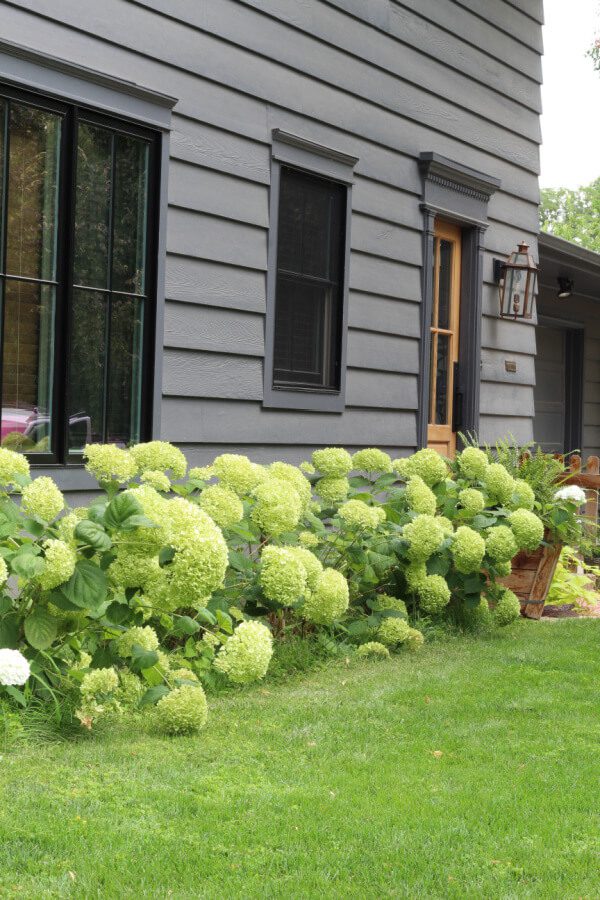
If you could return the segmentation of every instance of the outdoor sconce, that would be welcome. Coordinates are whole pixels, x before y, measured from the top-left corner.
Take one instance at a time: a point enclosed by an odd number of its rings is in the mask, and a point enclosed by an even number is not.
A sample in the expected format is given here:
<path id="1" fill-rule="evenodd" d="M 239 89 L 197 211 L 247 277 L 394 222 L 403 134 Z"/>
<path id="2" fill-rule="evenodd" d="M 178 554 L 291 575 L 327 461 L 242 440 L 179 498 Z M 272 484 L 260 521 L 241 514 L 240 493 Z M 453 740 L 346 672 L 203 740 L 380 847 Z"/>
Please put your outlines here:
<path id="1" fill-rule="evenodd" d="M 557 280 L 559 288 L 557 295 L 557 299 L 567 299 L 572 295 L 574 288 L 574 280 L 566 276 L 558 276 Z"/>
<path id="2" fill-rule="evenodd" d="M 494 259 L 494 277 L 499 286 L 500 316 L 505 318 L 522 319 L 532 319 L 533 305 L 536 287 L 538 268 L 529 252 L 529 247 L 525 242 L 521 242 L 518 247 L 505 261 Z"/>

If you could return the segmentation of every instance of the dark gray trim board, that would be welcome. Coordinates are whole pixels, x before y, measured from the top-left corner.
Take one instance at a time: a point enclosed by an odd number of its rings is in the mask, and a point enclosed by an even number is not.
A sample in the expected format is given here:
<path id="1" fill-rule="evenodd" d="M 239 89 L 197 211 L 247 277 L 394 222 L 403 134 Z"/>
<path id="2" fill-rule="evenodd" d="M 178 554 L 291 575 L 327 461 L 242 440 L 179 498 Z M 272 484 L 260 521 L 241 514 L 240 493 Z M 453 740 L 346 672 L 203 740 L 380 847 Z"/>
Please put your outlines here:
<path id="1" fill-rule="evenodd" d="M 267 288 L 265 330 L 265 351 L 263 379 L 263 406 L 269 408 L 312 411 L 326 413 L 342 413 L 345 407 L 348 314 L 349 278 L 351 238 L 353 170 L 358 161 L 356 157 L 275 128 L 272 132 L 272 154 L 269 208 L 269 227 L 267 273 Z M 277 266 L 277 249 L 280 182 L 280 173 L 282 163 L 344 184 L 347 190 L 346 206 L 343 301 L 340 341 L 340 391 L 330 391 L 273 387 L 273 370 Z"/>
<path id="2" fill-rule="evenodd" d="M 427 446 L 429 394 L 430 350 L 429 332 L 432 312 L 433 296 L 434 229 L 436 216 L 462 226 L 462 245 L 458 375 L 455 386 L 453 430 L 475 435 L 479 433 L 481 364 L 481 336 L 484 236 L 487 225 L 487 208 L 489 199 L 500 186 L 500 180 L 431 152 L 420 154 L 419 165 L 423 181 L 423 253 L 419 392 L 419 407 L 417 415 L 417 434 L 419 447 Z"/>
<path id="3" fill-rule="evenodd" d="M 583 322 L 572 321 L 545 315 L 538 315 L 538 326 L 562 329 L 565 339 L 565 410 L 564 433 L 564 452 L 581 451 L 583 450 L 585 377 L 584 372 L 585 344 L 585 326 Z"/>

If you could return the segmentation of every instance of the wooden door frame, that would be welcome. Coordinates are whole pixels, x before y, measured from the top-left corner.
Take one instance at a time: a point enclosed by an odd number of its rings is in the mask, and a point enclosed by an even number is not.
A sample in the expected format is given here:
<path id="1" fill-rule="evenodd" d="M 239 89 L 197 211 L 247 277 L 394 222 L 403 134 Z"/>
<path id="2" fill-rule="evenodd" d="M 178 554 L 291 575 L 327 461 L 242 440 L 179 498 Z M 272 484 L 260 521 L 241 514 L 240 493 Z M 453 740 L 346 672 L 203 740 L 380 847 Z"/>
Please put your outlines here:
<path id="1" fill-rule="evenodd" d="M 437 216 L 434 225 L 434 258 L 433 263 L 434 273 L 438 269 L 438 278 L 437 291 L 434 277 L 433 291 L 432 316 L 429 329 L 430 351 L 430 360 L 427 439 L 428 444 L 447 444 L 449 455 L 453 455 L 456 449 L 456 407 L 458 403 L 456 378 L 458 366 L 460 342 L 460 313 L 462 277 L 461 273 L 462 261 L 462 230 L 460 226 Z M 451 265 L 448 304 L 448 324 L 446 329 L 432 324 L 437 318 L 439 302 L 439 257 L 441 241 L 446 241 L 454 246 Z M 436 362 L 436 351 L 440 337 L 445 334 L 449 337 L 448 346 L 446 399 L 446 423 L 439 424 L 429 421 L 431 417 L 435 419 L 437 380 L 433 375 L 437 373 Z M 433 391 L 433 404 L 431 401 Z M 432 371 L 436 367 L 436 373 Z"/>

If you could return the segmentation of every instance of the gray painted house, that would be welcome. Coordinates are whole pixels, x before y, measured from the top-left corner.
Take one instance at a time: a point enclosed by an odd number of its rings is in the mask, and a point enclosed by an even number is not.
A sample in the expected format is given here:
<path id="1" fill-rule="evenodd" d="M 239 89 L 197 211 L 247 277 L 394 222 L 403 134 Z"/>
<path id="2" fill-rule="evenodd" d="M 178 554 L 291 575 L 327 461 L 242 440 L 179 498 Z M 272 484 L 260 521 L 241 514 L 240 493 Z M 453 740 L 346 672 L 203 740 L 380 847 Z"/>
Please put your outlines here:
<path id="1" fill-rule="evenodd" d="M 225 450 L 246 452 L 259 461 L 282 457 L 299 462 L 315 445 L 380 446 L 400 455 L 428 442 L 451 452 L 456 429 L 476 431 L 487 442 L 511 432 L 520 442 L 533 438 L 536 323 L 500 319 L 492 265 L 525 238 L 536 257 L 543 0 L 101 0 L 7 0 L 1 3 L 0 97 L 4 97 L 3 244 L 0 273 L 5 295 L 3 438 L 24 446 L 73 490 L 86 488 L 80 452 L 85 439 L 134 440 L 154 435 L 179 443 L 196 465 Z M 600 441 L 596 404 L 586 404 L 586 440 L 591 448 Z"/>

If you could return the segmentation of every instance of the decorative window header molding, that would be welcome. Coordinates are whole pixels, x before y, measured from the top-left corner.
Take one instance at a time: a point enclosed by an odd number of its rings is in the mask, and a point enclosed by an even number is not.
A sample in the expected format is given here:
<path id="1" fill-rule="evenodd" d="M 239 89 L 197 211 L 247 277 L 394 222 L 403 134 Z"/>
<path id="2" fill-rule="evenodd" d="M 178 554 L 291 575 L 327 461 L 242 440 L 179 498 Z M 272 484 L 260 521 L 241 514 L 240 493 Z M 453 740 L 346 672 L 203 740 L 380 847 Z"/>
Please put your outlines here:
<path id="1" fill-rule="evenodd" d="M 24 89 L 51 94 L 68 102 L 88 106 L 132 119 L 165 130 L 169 129 L 172 109 L 177 102 L 176 98 L 129 81 L 39 51 L 30 47 L 13 43 L 0 39 L 0 78 Z"/>
<path id="2" fill-rule="evenodd" d="M 487 205 L 490 198 L 501 186 L 500 180 L 442 156 L 434 152 L 424 152 L 420 154 L 419 165 L 423 180 L 423 204 L 445 214 L 452 213 L 460 220 L 484 224 L 487 219 Z"/>
<path id="3" fill-rule="evenodd" d="M 272 131 L 272 157 L 279 162 L 304 169 L 315 174 L 320 174 L 326 177 L 349 184 L 353 183 L 353 171 L 359 158 L 333 148 L 328 147 L 291 133 L 287 132 L 275 127 Z"/>

